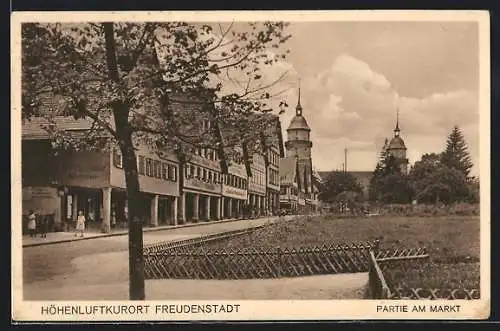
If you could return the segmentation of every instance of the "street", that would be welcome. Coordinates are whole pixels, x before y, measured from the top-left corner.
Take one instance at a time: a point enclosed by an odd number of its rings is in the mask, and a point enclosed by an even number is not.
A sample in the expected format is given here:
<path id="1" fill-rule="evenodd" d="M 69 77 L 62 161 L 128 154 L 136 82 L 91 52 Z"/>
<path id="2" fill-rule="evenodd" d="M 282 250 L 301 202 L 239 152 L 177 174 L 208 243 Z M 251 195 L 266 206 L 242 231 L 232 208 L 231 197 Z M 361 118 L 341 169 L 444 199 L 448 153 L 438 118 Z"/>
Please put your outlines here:
<path id="1" fill-rule="evenodd" d="M 93 239 L 23 248 L 23 278 L 24 282 L 23 295 L 25 300 L 126 300 L 128 296 L 128 269 L 127 236 L 114 236 Z M 146 281 L 146 299 L 293 299 L 361 298 L 368 276 L 364 274 L 332 275 L 294 278 L 255 280 L 180 280 L 175 279 Z M 264 224 L 271 219 L 263 219 L 246 220 L 149 232 L 144 233 L 144 244 L 183 239 L 218 232 L 234 230 Z"/>
<path id="2" fill-rule="evenodd" d="M 23 273 L 24 295 L 25 299 L 35 298 L 40 299 L 46 299 L 41 293 L 47 291 L 57 298 L 58 292 L 66 288 L 122 282 L 128 282 L 128 238 L 125 234 L 120 236 L 106 237 L 55 244 L 23 248 Z M 207 234 L 240 229 L 263 224 L 269 221 L 269 217 L 251 220 L 245 220 L 179 228 L 148 232 L 144 232 L 144 243 L 148 244 L 157 242 L 178 240 Z"/>

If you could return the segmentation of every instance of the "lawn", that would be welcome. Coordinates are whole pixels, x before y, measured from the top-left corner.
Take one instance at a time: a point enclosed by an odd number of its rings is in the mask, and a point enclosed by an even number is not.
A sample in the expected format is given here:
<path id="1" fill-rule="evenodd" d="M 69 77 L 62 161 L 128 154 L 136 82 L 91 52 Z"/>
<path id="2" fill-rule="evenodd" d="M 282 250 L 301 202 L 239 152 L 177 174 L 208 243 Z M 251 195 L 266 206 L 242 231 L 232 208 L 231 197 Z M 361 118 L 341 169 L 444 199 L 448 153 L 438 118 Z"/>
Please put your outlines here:
<path id="1" fill-rule="evenodd" d="M 227 241 L 214 243 L 209 247 L 218 248 L 231 248 L 235 249 L 249 247 L 265 248 L 276 247 L 301 247 L 328 244 L 347 243 L 371 241 L 377 239 L 381 241 L 381 249 L 394 249 L 426 247 L 430 256 L 428 262 L 418 261 L 399 265 L 391 269 L 385 269 L 385 274 L 391 286 L 466 288 L 479 288 L 480 226 L 479 216 L 417 217 L 400 217 L 382 216 L 378 217 L 338 218 L 326 216 L 308 218 L 302 217 L 292 221 L 274 224 L 244 236 L 231 239 Z"/>

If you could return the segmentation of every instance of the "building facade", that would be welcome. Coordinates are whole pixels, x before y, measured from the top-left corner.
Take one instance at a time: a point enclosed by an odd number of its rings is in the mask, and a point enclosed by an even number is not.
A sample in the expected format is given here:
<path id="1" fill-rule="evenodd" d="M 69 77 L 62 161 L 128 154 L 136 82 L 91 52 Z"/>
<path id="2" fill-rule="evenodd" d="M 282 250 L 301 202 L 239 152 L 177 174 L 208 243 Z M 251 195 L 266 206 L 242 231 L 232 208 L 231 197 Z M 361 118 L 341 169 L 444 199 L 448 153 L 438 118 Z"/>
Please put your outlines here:
<path id="1" fill-rule="evenodd" d="M 249 207 L 248 213 L 253 217 L 256 217 L 267 214 L 266 197 L 266 171 L 267 173 L 265 159 L 263 153 L 253 153 L 250 165 L 251 173 L 248 183 L 248 196 L 247 203 Z"/>
<path id="2" fill-rule="evenodd" d="M 223 154 L 224 161 L 228 165 L 225 174 L 222 168 L 220 151 L 210 148 L 193 148 L 181 162 L 177 154 L 167 149 L 161 151 L 147 146 L 139 146 L 136 153 L 139 182 L 143 209 L 140 216 L 146 226 L 174 225 L 181 223 L 208 221 L 243 217 L 245 206 L 252 205 L 256 216 L 268 214 L 268 210 L 278 210 L 279 178 L 276 174 L 279 168 L 280 149 L 278 136 L 273 144 L 253 156 L 249 172 L 241 145 L 233 147 L 231 156 Z M 125 179 L 122 156 L 119 148 L 113 148 L 108 151 L 75 151 L 55 150 L 48 132 L 43 127 L 48 123 L 41 119 L 33 119 L 22 124 L 22 158 L 23 215 L 33 209 L 37 214 L 50 215 L 54 221 L 53 229 L 57 230 L 74 223 L 79 212 L 83 212 L 89 227 L 108 232 L 115 227 L 126 227 L 128 210 Z M 85 135 L 92 126 L 91 120 L 59 117 L 55 121 L 58 128 L 75 135 Z"/>
<path id="3" fill-rule="evenodd" d="M 23 125 L 22 140 L 22 158 L 23 215 L 34 209 L 38 214 L 52 215 L 55 229 L 75 221 L 79 211 L 85 215 L 88 227 L 100 229 L 108 233 L 112 227 L 118 227 L 125 224 L 127 216 L 127 205 L 122 157 L 117 148 L 106 151 L 83 151 L 55 150 L 47 133 L 42 129 L 43 121 L 35 119 Z M 144 146 L 140 146 L 137 151 L 138 173 L 143 209 L 141 217 L 146 225 L 155 226 L 162 224 L 175 224 L 176 209 L 179 189 L 178 180 L 178 169 L 176 157 L 170 153 L 163 153 L 161 157 L 155 152 Z M 57 117 L 58 127 L 76 135 L 85 133 L 90 128 L 91 122 L 84 120 L 76 120 Z"/>

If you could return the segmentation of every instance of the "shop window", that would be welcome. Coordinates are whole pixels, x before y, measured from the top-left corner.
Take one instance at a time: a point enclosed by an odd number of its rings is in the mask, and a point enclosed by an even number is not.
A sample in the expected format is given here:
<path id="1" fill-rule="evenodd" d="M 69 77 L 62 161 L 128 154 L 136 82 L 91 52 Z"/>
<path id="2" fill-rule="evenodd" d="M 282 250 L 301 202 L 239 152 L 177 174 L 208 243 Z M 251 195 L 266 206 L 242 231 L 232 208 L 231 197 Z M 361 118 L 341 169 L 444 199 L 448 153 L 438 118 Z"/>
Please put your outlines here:
<path id="1" fill-rule="evenodd" d="M 144 175 L 145 173 L 145 164 L 144 156 L 139 156 L 138 159 L 138 171 L 140 175 Z"/>
<path id="2" fill-rule="evenodd" d="M 115 148 L 113 152 L 113 165 L 118 168 L 123 168 L 123 162 L 121 153 L 118 148 Z"/>

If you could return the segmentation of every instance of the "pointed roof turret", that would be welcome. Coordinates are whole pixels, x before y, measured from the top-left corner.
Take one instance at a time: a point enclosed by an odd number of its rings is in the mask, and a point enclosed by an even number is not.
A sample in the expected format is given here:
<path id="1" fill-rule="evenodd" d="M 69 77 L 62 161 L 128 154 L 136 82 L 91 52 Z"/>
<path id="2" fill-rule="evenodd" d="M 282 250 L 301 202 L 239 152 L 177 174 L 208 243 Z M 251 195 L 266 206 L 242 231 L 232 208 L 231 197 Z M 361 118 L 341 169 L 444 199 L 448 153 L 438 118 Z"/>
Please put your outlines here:
<path id="1" fill-rule="evenodd" d="M 391 140 L 387 148 L 390 150 L 397 149 L 407 149 L 403 140 L 400 136 L 399 119 L 399 107 L 397 110 L 397 116 L 396 125 L 394 131 L 394 136 Z"/>
<path id="2" fill-rule="evenodd" d="M 301 94 L 300 83 L 300 79 L 299 81 L 298 98 L 298 100 L 296 108 L 296 115 L 298 116 L 302 116 L 302 109 L 303 109 L 301 105 Z"/>
<path id="3" fill-rule="evenodd" d="M 302 114 L 301 98 L 300 87 L 300 80 L 299 82 L 298 100 L 296 108 L 296 114 L 292 119 L 287 131 L 292 130 L 307 130 L 311 131 L 305 119 Z"/>
<path id="4" fill-rule="evenodd" d="M 400 132 L 399 125 L 399 107 L 397 110 L 397 115 L 396 126 L 394 130 L 395 136 L 399 136 Z"/>

